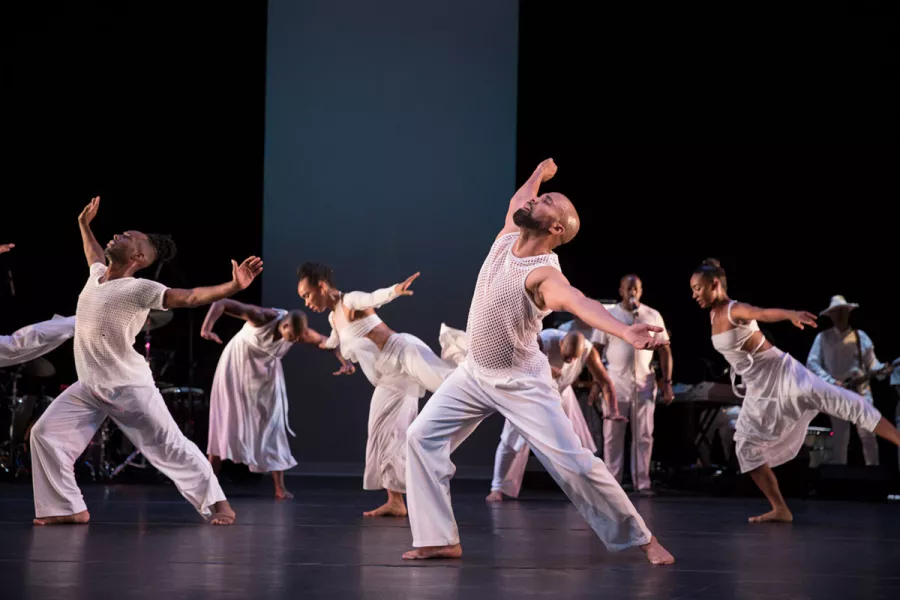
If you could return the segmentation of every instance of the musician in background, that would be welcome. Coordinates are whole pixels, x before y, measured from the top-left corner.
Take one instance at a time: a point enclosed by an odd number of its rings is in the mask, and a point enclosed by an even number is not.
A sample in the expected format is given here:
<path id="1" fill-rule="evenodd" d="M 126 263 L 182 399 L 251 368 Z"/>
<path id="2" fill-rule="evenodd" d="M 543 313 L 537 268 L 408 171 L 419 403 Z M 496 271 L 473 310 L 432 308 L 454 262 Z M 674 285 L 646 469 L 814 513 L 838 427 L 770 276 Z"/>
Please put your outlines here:
<path id="1" fill-rule="evenodd" d="M 655 374 L 650 365 L 654 351 L 635 349 L 624 341 L 598 331 L 593 341 L 598 350 L 607 359 L 607 368 L 614 384 L 619 406 L 620 414 L 630 420 L 632 429 L 631 475 L 635 490 L 646 495 L 652 494 L 649 471 L 652 451 L 655 407 L 657 384 Z M 615 318 L 627 324 L 644 323 L 664 328 L 662 332 L 655 334 L 669 340 L 663 319 L 659 312 L 641 303 L 642 283 L 638 276 L 631 274 L 622 278 L 619 289 L 621 302 L 608 309 Z M 615 479 L 621 483 L 624 460 L 624 444 L 627 422 L 604 419 L 603 429 L 604 443 L 604 461 Z M 675 400 L 672 385 L 672 349 L 667 345 L 658 349 L 662 373 L 661 390 L 664 401 L 668 404 Z"/>
<path id="2" fill-rule="evenodd" d="M 859 394 L 869 403 L 874 404 L 869 379 L 874 376 L 882 378 L 887 374 L 881 372 L 887 368 L 875 356 L 873 342 L 864 331 L 852 328 L 849 323 L 850 312 L 859 304 L 849 303 L 840 295 L 834 295 L 827 308 L 820 312 L 820 316 L 828 316 L 834 326 L 817 334 L 807 359 L 807 367 L 826 382 L 842 387 L 846 387 Z M 833 454 L 830 464 L 846 465 L 850 433 L 850 423 L 831 415 Z M 866 466 L 877 466 L 879 462 L 877 441 L 874 433 L 857 428 L 862 444 L 864 458 Z"/>

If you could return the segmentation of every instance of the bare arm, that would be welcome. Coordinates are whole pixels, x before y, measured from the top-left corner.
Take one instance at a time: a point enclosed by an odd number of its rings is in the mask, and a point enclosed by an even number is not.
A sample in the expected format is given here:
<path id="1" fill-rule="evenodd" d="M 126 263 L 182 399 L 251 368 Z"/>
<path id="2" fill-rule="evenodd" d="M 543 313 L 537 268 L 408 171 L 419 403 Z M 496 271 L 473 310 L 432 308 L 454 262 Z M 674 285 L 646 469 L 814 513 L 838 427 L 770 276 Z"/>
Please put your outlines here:
<path id="1" fill-rule="evenodd" d="M 262 260 L 257 257 L 248 257 L 240 266 L 232 260 L 233 279 L 229 282 L 215 286 L 200 287 L 189 289 L 170 288 L 166 290 L 163 302 L 163 306 L 167 309 L 176 308 L 186 308 L 206 305 L 233 295 L 249 286 L 252 281 L 263 269 Z"/>
<path id="2" fill-rule="evenodd" d="M 663 393 L 663 400 L 667 405 L 674 401 L 674 393 L 672 385 L 673 362 L 671 346 L 660 346 L 658 350 L 663 379 L 662 389 Z"/>
<path id="3" fill-rule="evenodd" d="M 510 201 L 504 227 L 497 236 L 498 238 L 504 235 L 518 231 L 518 227 L 513 223 L 513 215 L 517 210 L 521 208 L 529 201 L 537 197 L 540 184 L 550 179 L 555 175 L 557 168 L 552 158 L 545 160 L 538 165 L 535 170 L 525 183 L 519 188 Z"/>
<path id="4" fill-rule="evenodd" d="M 526 287 L 532 295 L 537 306 L 554 311 L 567 311 L 578 317 L 590 326 L 624 340 L 638 349 L 655 349 L 668 343 L 668 341 L 651 336 L 649 332 L 661 332 L 663 328 L 646 324 L 626 325 L 611 315 L 601 303 L 588 298 L 579 290 L 571 285 L 568 281 L 558 270 L 551 267 L 539 267 L 531 272 L 526 280 Z"/>
<path id="5" fill-rule="evenodd" d="M 2 254 L 8 252 L 15 247 L 15 243 L 8 243 L 6 244 L 0 244 L 0 254 Z"/>
<path id="6" fill-rule="evenodd" d="M 91 221 L 95 218 L 99 208 L 100 197 L 98 196 L 93 198 L 87 206 L 83 209 L 78 218 L 78 221 L 82 239 L 84 252 L 89 266 L 96 263 L 106 264 L 104 251 L 96 239 L 90 227 Z"/>
<path id="7" fill-rule="evenodd" d="M 201 337 L 221 344 L 222 340 L 213 331 L 215 324 L 222 315 L 226 314 L 250 322 L 255 328 L 268 323 L 279 316 L 277 311 L 239 302 L 229 299 L 223 299 L 213 302 L 210 306 L 201 329 Z"/>
<path id="8" fill-rule="evenodd" d="M 762 322 L 772 322 L 789 321 L 800 329 L 804 329 L 804 325 L 816 328 L 816 316 L 806 311 L 798 311 L 785 309 L 771 308 L 766 309 L 753 306 L 745 303 L 735 302 L 731 308 L 731 314 L 733 319 L 737 319 L 745 321 L 756 320 Z"/>
<path id="9" fill-rule="evenodd" d="M 618 404 L 615 390 L 613 382 L 607 370 L 601 361 L 600 354 L 596 348 L 592 348 L 586 366 L 592 377 L 594 386 L 607 391 L 610 399 L 610 406 L 613 410 L 613 414 L 618 414 Z M 596 400 L 596 396 L 593 386 L 588 400 L 592 403 Z"/>

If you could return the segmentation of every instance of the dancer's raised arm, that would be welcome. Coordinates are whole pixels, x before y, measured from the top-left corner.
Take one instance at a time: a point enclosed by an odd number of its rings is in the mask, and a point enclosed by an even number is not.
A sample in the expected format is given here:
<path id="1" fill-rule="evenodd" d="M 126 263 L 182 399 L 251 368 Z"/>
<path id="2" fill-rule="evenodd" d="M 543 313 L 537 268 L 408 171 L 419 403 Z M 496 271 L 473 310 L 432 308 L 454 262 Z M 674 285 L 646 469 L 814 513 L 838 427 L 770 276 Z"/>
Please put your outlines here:
<path id="1" fill-rule="evenodd" d="M 99 207 L 100 197 L 98 196 L 91 199 L 79 215 L 78 222 L 81 234 L 85 256 L 89 266 L 97 263 L 106 264 L 105 254 L 103 248 L 97 241 L 90 227 L 90 224 L 97 214 Z"/>
<path id="2" fill-rule="evenodd" d="M 516 211 L 521 208 L 529 201 L 537 197 L 541 183 L 548 181 L 556 174 L 557 167 L 552 158 L 548 158 L 540 163 L 532 174 L 524 184 L 519 188 L 510 201 L 504 227 L 497 237 L 520 231 L 513 221 L 513 216 Z"/>
<path id="3" fill-rule="evenodd" d="M 581 291 L 571 285 L 561 272 L 551 267 L 539 267 L 530 273 L 526 280 L 526 286 L 537 306 L 548 310 L 569 312 L 592 327 L 624 340 L 638 349 L 654 349 L 669 344 L 668 340 L 664 340 L 650 335 L 651 332 L 662 332 L 663 328 L 646 324 L 636 324 L 628 326 L 611 315 L 602 304 L 585 296 Z"/>
<path id="4" fill-rule="evenodd" d="M 420 276 L 419 271 L 401 283 L 369 293 L 365 292 L 356 291 L 345 294 L 342 299 L 343 306 L 351 310 L 364 310 L 378 308 L 401 296 L 410 296 L 414 294 L 409 288 L 414 280 Z"/>
<path id="5" fill-rule="evenodd" d="M 200 287 L 189 289 L 168 288 L 165 293 L 163 304 L 166 309 L 177 308 L 187 308 L 205 305 L 231 296 L 248 287 L 259 273 L 263 271 L 263 261 L 259 258 L 251 255 L 240 266 L 232 259 L 232 278 L 230 282 L 214 286 Z"/>

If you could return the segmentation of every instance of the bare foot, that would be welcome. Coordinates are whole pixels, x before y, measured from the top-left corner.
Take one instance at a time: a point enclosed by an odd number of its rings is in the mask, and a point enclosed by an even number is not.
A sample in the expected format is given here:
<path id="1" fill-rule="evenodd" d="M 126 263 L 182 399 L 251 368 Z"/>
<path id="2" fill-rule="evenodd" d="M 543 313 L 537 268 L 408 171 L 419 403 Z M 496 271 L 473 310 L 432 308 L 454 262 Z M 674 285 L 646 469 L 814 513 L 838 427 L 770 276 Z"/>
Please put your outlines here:
<path id="1" fill-rule="evenodd" d="M 503 502 L 503 493 L 497 490 L 493 490 L 486 498 L 486 502 Z"/>
<path id="2" fill-rule="evenodd" d="M 654 535 L 649 543 L 640 547 L 645 553 L 649 562 L 656 565 L 669 565 L 675 562 L 673 555 L 666 550 L 658 541 Z"/>
<path id="3" fill-rule="evenodd" d="M 236 518 L 236 514 L 227 501 L 221 501 L 214 504 L 215 512 L 210 521 L 210 524 L 215 525 L 230 525 L 234 523 Z"/>
<path id="4" fill-rule="evenodd" d="M 781 522 L 784 523 L 791 523 L 793 519 L 792 513 L 786 508 L 779 508 L 758 516 L 750 517 L 748 520 L 749 523 Z"/>
<path id="5" fill-rule="evenodd" d="M 279 489 L 281 490 L 276 490 L 275 494 L 275 498 L 279 500 L 293 499 L 294 495 L 285 489 Z"/>
<path id="6" fill-rule="evenodd" d="M 399 517 L 406 517 L 408 513 L 406 508 L 402 501 L 399 502 L 389 501 L 375 510 L 365 512 L 362 514 L 366 517 L 390 516 Z"/>
<path id="7" fill-rule="evenodd" d="M 87 524 L 90 519 L 90 513 L 86 510 L 75 514 L 37 518 L 33 519 L 33 524 L 41 526 L 50 525 L 73 524 Z"/>
<path id="8" fill-rule="evenodd" d="M 405 560 L 431 559 L 438 558 L 459 558 L 463 555 L 460 543 L 452 546 L 438 546 L 417 548 L 404 553 L 402 557 Z"/>

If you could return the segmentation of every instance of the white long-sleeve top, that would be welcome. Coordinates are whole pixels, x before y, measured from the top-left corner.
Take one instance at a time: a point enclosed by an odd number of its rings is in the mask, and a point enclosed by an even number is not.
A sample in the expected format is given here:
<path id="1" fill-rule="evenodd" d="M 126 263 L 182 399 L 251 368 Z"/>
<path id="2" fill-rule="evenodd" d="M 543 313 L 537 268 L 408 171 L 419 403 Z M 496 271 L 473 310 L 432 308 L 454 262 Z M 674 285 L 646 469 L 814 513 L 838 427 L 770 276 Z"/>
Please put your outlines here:
<path id="1" fill-rule="evenodd" d="M 818 334 L 815 339 L 808 356 L 806 366 L 822 379 L 832 384 L 850 377 L 855 370 L 859 371 L 861 362 L 867 372 L 877 371 L 885 366 L 875 356 L 873 342 L 865 332 L 861 330 L 850 329 L 842 332 L 833 327 Z M 860 389 L 859 393 L 870 394 L 869 385 L 863 384 Z M 862 362 L 860 360 L 857 345 L 857 334 L 859 338 L 859 348 L 862 352 Z"/>
<path id="2" fill-rule="evenodd" d="M 379 308 L 397 298 L 396 284 L 370 293 L 356 291 L 345 294 L 341 297 L 328 317 L 332 329 L 329 337 L 322 346 L 329 349 L 334 349 L 340 346 L 342 355 L 349 360 L 357 362 L 353 357 L 355 353 L 354 348 L 359 340 L 363 338 L 382 321 L 377 315 L 371 315 L 355 321 L 349 321 L 346 316 L 346 310 L 357 311 Z"/>
<path id="3" fill-rule="evenodd" d="M 75 316 L 63 317 L 55 314 L 52 319 L 23 327 L 10 335 L 0 336 L 0 368 L 6 367 L 30 361 L 50 352 L 75 335 Z"/>

